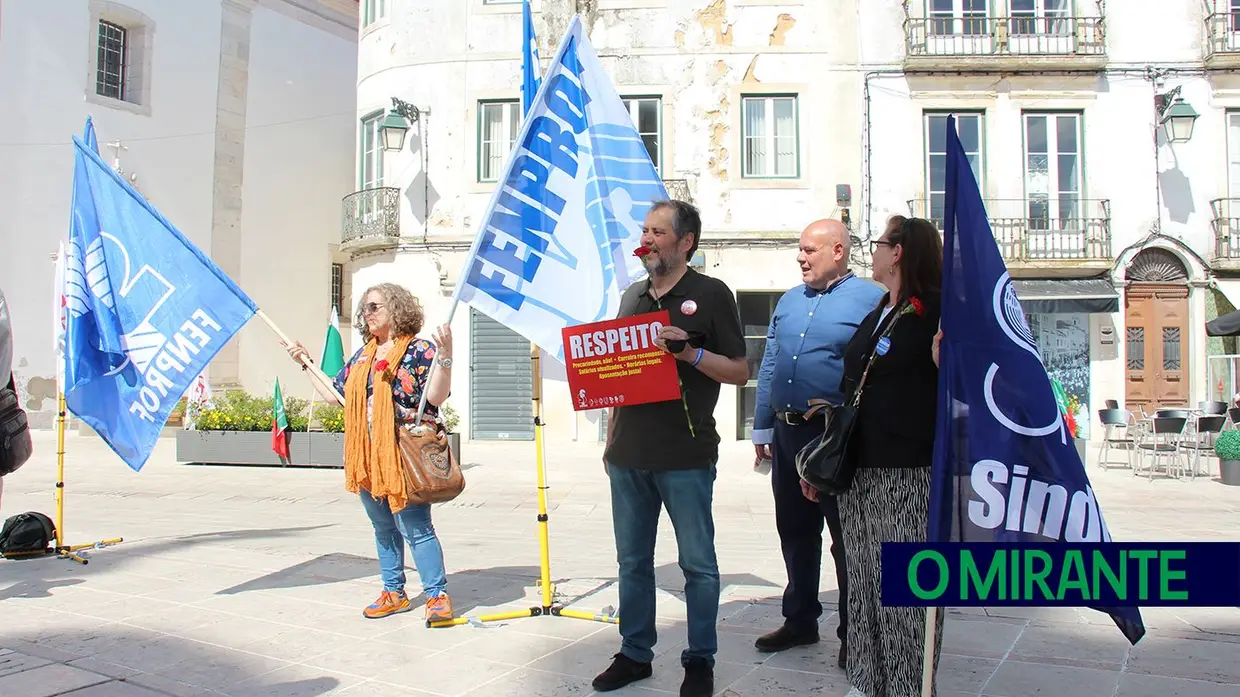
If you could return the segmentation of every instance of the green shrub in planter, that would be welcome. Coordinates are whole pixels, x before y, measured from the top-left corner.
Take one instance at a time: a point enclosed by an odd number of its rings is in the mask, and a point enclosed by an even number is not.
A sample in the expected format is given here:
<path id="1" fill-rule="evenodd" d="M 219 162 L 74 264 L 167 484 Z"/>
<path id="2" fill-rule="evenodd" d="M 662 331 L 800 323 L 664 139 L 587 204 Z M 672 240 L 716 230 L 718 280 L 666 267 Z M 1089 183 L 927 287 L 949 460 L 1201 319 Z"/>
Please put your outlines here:
<path id="1" fill-rule="evenodd" d="M 1219 434 L 1215 442 L 1214 448 L 1216 454 L 1221 461 L 1240 461 L 1240 430 L 1228 430 Z"/>
<path id="2" fill-rule="evenodd" d="M 342 407 L 335 405 L 320 405 L 316 404 L 314 414 L 319 419 L 319 423 L 324 432 L 335 433 L 343 433 L 344 429 L 344 415 Z"/>
<path id="3" fill-rule="evenodd" d="M 455 433 L 456 426 L 459 424 L 459 417 L 453 408 L 449 404 L 445 404 L 440 407 L 440 417 L 443 422 L 446 432 L 451 433 Z"/>
<path id="4" fill-rule="evenodd" d="M 256 397 L 242 390 L 231 390 L 214 397 L 210 407 L 198 411 L 194 418 L 195 430 L 235 431 L 252 432 L 270 430 L 273 422 L 273 396 Z M 308 400 L 292 397 L 283 399 L 290 432 L 307 432 L 307 418 Z"/>

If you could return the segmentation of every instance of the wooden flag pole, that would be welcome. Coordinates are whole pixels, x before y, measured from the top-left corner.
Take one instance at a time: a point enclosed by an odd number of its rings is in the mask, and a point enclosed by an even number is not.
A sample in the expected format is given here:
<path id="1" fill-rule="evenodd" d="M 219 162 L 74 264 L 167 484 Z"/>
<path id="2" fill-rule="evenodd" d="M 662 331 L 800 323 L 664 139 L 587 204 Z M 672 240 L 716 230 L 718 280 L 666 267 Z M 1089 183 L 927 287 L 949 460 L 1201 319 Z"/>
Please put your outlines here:
<path id="1" fill-rule="evenodd" d="M 344 405 L 344 397 L 336 390 L 334 385 L 308 358 L 303 358 L 301 362 L 307 368 L 307 372 L 313 380 L 323 387 L 337 399 L 340 404 Z M 276 335 L 287 345 L 291 346 L 294 342 L 279 329 L 277 325 L 261 310 L 256 310 L 256 316 L 269 326 Z"/>

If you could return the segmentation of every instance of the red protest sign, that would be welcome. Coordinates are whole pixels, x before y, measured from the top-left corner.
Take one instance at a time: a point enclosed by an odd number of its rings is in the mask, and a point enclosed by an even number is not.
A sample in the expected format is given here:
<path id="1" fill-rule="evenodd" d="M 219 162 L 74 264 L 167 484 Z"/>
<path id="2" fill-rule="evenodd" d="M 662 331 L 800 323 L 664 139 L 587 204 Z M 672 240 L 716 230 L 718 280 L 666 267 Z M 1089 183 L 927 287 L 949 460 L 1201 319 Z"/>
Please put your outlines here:
<path id="1" fill-rule="evenodd" d="M 663 311 L 568 327 L 562 329 L 568 381 L 574 407 L 576 411 L 676 400 L 681 398 L 675 358 L 654 345 L 660 328 L 670 325 L 670 314 Z"/>

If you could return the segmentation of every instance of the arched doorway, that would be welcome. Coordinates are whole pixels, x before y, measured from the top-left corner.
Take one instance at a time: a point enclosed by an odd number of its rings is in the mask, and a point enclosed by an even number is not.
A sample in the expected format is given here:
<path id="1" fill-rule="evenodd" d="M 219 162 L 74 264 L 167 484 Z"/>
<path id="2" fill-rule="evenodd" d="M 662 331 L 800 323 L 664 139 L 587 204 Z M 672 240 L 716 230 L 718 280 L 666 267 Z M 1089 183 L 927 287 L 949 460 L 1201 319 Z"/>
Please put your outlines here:
<path id="1" fill-rule="evenodd" d="M 1188 270 L 1178 256 L 1166 249 L 1150 248 L 1139 253 L 1124 272 L 1127 283 L 1125 295 L 1126 394 L 1125 408 L 1136 411 L 1143 407 L 1148 413 L 1157 407 L 1189 404 L 1189 369 L 1187 351 L 1189 306 Z"/>

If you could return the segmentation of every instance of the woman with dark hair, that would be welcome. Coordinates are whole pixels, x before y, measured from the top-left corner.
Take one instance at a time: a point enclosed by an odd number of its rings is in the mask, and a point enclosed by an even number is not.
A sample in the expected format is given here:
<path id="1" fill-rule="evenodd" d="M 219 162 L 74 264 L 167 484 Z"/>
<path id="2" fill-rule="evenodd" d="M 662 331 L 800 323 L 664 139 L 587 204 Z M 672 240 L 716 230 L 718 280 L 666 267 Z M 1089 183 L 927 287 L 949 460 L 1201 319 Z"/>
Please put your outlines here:
<path id="1" fill-rule="evenodd" d="M 847 567 L 849 614 L 847 671 L 852 690 L 847 697 L 915 697 L 921 694 L 926 608 L 884 607 L 881 602 L 881 545 L 885 542 L 921 542 L 926 540 L 932 459 L 935 435 L 938 368 L 935 347 L 939 324 L 942 269 L 942 241 L 937 228 L 927 220 L 893 216 L 882 236 L 871 243 L 873 277 L 889 291 L 861 324 L 845 350 L 842 392 L 850 401 L 861 384 L 861 397 L 847 456 L 856 469 L 851 488 L 839 497 Z M 937 614 L 934 666 L 937 670 L 943 612 Z"/>
<path id="2" fill-rule="evenodd" d="M 396 428 L 413 429 L 422 393 L 428 394 L 422 423 L 439 429 L 438 408 L 450 394 L 452 338 L 449 325 L 443 325 L 434 332 L 435 344 L 415 336 L 423 329 L 424 311 L 418 299 L 402 286 L 384 282 L 363 292 L 356 312 L 354 328 L 361 334 L 362 346 L 335 376 L 328 376 L 313 366 L 315 390 L 332 405 L 340 403 L 327 384 L 344 396 L 345 468 L 345 489 L 358 494 L 373 527 L 384 589 L 376 601 L 362 611 L 366 618 L 376 619 L 414 609 L 405 591 L 404 546 L 409 545 L 426 596 L 425 617 L 427 622 L 451 619 L 454 613 L 446 589 L 445 557 L 431 520 L 431 504 L 412 504 L 401 473 Z M 285 348 L 298 363 L 313 362 L 304 346 L 299 341 Z M 433 361 L 440 366 L 430 378 L 430 369 Z"/>

